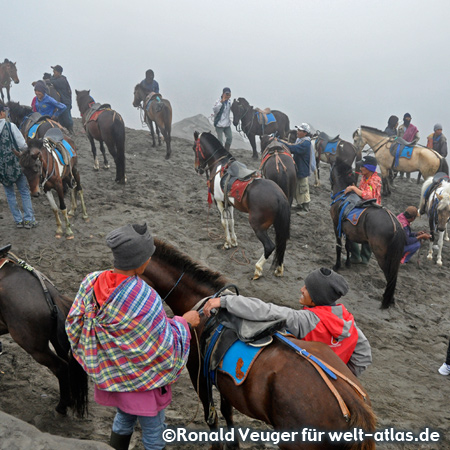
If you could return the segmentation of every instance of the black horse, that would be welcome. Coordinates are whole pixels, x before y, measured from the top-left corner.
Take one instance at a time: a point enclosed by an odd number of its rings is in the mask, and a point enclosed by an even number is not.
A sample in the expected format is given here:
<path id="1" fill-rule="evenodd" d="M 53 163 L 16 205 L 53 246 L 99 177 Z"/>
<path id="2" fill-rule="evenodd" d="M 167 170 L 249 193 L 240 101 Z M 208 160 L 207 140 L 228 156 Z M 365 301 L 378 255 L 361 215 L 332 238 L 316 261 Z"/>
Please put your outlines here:
<path id="1" fill-rule="evenodd" d="M 240 121 L 241 123 L 241 128 L 248 138 L 252 147 L 253 153 L 253 158 L 258 158 L 255 136 L 261 136 L 265 134 L 271 134 L 277 132 L 281 139 L 286 139 L 290 129 L 288 116 L 280 111 L 274 110 L 270 111 L 273 115 L 276 121 L 263 125 L 258 119 L 258 114 L 262 119 L 262 114 L 253 108 L 245 98 L 238 98 L 233 101 L 231 108 L 233 115 L 233 125 L 237 128 Z"/>
<path id="2" fill-rule="evenodd" d="M 341 265 L 342 240 L 341 235 L 345 233 L 347 257 L 346 266 L 350 266 L 350 242 L 368 243 L 377 261 L 385 276 L 387 283 L 384 293 L 381 308 L 387 308 L 394 304 L 394 296 L 397 280 L 398 272 L 406 241 L 404 230 L 393 213 L 382 207 L 368 206 L 361 215 L 356 225 L 345 219 L 340 225 L 340 198 L 344 195 L 344 191 L 347 186 L 354 184 L 354 175 L 351 167 L 338 159 L 331 169 L 331 181 L 333 202 L 330 209 L 330 213 L 333 221 L 336 238 L 336 262 L 334 268 L 337 272 Z"/>

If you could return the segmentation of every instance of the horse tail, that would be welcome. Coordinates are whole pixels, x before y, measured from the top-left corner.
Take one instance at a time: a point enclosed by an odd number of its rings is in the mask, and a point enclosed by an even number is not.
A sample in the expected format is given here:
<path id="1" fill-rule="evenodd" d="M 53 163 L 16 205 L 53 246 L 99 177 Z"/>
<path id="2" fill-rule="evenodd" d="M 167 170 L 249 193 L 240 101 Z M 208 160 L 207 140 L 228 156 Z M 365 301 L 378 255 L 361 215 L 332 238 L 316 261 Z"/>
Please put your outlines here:
<path id="1" fill-rule="evenodd" d="M 385 275 L 387 283 L 382 302 L 381 308 L 384 309 L 392 305 L 394 301 L 394 293 L 395 291 L 400 263 L 404 251 L 404 247 L 406 243 L 406 239 L 405 232 L 396 218 L 390 211 L 387 211 L 395 225 L 395 229 L 393 237 L 387 246 L 389 250 L 388 255 L 386 258 L 383 271 Z"/>
<path id="2" fill-rule="evenodd" d="M 348 425 L 349 429 L 361 429 L 367 433 L 371 433 L 375 432 L 377 419 L 371 407 L 361 399 L 359 401 L 353 402 L 349 405 L 351 416 L 350 421 Z M 374 450 L 376 447 L 375 441 L 367 438 L 363 441 L 359 441 L 355 442 L 351 445 L 350 450 Z"/>
<path id="3" fill-rule="evenodd" d="M 113 126 L 113 131 L 115 139 L 116 155 L 117 179 L 116 181 L 125 181 L 125 127 L 124 122 L 119 113 L 115 113 L 114 117 Z"/>
<path id="4" fill-rule="evenodd" d="M 71 397 L 72 405 L 78 416 L 82 418 L 88 413 L 88 376 L 82 367 L 74 357 L 71 351 L 69 353 L 68 367 L 69 379 L 69 388 Z"/>
<path id="5" fill-rule="evenodd" d="M 291 211 L 289 203 L 284 193 L 279 192 L 277 213 L 274 220 L 275 238 L 275 244 L 276 246 L 274 259 L 271 268 L 273 269 L 282 265 L 283 264 L 287 241 L 290 237 L 290 225 Z"/>
<path id="6" fill-rule="evenodd" d="M 445 157 L 442 157 L 440 161 L 440 163 L 439 167 L 438 172 L 443 172 L 449 175 L 449 167 L 447 161 Z"/>

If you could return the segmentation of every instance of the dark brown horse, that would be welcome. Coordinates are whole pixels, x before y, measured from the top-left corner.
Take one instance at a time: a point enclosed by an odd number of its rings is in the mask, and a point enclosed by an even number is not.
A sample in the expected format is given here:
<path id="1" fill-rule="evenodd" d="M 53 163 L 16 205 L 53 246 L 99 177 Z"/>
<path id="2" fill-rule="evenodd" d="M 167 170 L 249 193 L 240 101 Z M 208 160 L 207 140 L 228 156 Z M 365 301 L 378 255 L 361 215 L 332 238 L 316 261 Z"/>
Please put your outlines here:
<path id="1" fill-rule="evenodd" d="M 59 207 L 65 220 L 66 234 L 66 239 L 73 239 L 74 235 L 68 218 L 74 216 L 77 208 L 77 194 L 79 194 L 82 208 L 83 220 L 88 220 L 79 173 L 77 166 L 77 155 L 73 141 L 56 129 L 62 135 L 55 137 L 46 137 L 42 140 L 38 139 L 33 139 L 28 142 L 28 149 L 20 153 L 20 164 L 27 178 L 32 196 L 38 196 L 42 186 L 55 216 L 57 227 L 55 238 L 61 238 L 63 234 L 62 224 L 59 216 L 58 207 L 55 202 L 51 190 L 55 190 L 59 200 Z M 56 151 L 63 152 L 62 146 L 68 143 L 72 149 L 72 156 L 66 153 L 66 159 L 62 161 Z M 67 212 L 64 196 L 65 191 L 71 187 L 71 210 Z"/>
<path id="2" fill-rule="evenodd" d="M 262 159 L 260 169 L 263 177 L 274 181 L 282 189 L 286 196 L 291 207 L 296 190 L 297 183 L 296 164 L 288 148 L 282 145 L 282 144 L 266 135 L 261 138 Z"/>
<path id="3" fill-rule="evenodd" d="M 211 193 L 221 214 L 221 219 L 225 232 L 225 240 L 224 248 L 237 247 L 237 238 L 234 231 L 233 208 L 249 214 L 249 222 L 256 235 L 264 247 L 264 253 L 256 264 L 253 279 L 258 279 L 262 274 L 263 266 L 275 249 L 275 254 L 272 266 L 276 276 L 282 276 L 284 271 L 283 261 L 286 248 L 286 244 L 290 234 L 290 208 L 287 198 L 279 186 L 273 181 L 260 178 L 253 179 L 245 188 L 240 200 L 226 195 L 221 185 L 221 180 L 231 162 L 235 161 L 233 157 L 220 143 L 217 138 L 210 133 L 202 133 L 194 132 L 195 170 L 202 173 L 206 170 L 211 174 L 208 182 Z M 275 230 L 275 245 L 271 240 L 267 231 L 272 224 Z"/>
<path id="4" fill-rule="evenodd" d="M 11 62 L 6 58 L 3 63 L 0 63 L 0 91 L 2 100 L 4 103 L 4 96 L 3 89 L 6 89 L 8 102 L 10 101 L 10 96 L 11 80 L 16 84 L 20 83 L 18 77 L 16 63 Z"/>
<path id="5" fill-rule="evenodd" d="M 153 142 L 153 147 L 155 147 L 155 134 L 153 126 L 153 121 L 155 124 L 156 131 L 158 138 L 158 144 L 161 145 L 160 130 L 163 135 L 166 146 L 166 159 L 169 159 L 171 155 L 171 137 L 172 115 L 172 108 L 170 103 L 167 99 L 163 99 L 161 95 L 149 93 L 141 84 L 136 84 L 134 91 L 134 95 L 133 106 L 139 108 L 144 112 L 145 118 L 145 122 L 150 129 Z"/>
<path id="6" fill-rule="evenodd" d="M 336 240 L 336 262 L 333 270 L 339 270 L 341 266 L 342 234 L 346 235 L 346 242 L 345 246 L 347 253 L 346 267 L 350 267 L 350 248 L 351 242 L 368 243 L 377 261 L 385 276 L 387 284 L 383 296 L 381 308 L 387 308 L 394 304 L 394 296 L 400 263 L 406 241 L 404 230 L 393 213 L 384 208 L 373 206 L 367 207 L 360 217 L 356 225 L 345 219 L 340 225 L 340 205 L 346 201 L 345 188 L 350 185 L 354 184 L 354 177 L 352 167 L 340 161 L 336 161 L 331 170 L 332 197 L 333 201 L 330 209 L 330 213 L 333 221 Z"/>
<path id="7" fill-rule="evenodd" d="M 126 183 L 125 166 L 125 126 L 122 117 L 115 111 L 109 108 L 97 108 L 101 111 L 94 121 L 93 107 L 95 103 L 94 99 L 90 96 L 90 90 L 86 90 L 80 91 L 76 90 L 76 100 L 83 120 L 83 124 L 90 142 L 94 160 L 94 169 L 98 171 L 99 167 L 94 139 L 99 142 L 104 161 L 104 168 L 109 168 L 104 146 L 104 141 L 115 162 L 116 168 L 116 176 L 115 181 L 121 184 Z"/>
<path id="8" fill-rule="evenodd" d="M 74 407 L 79 414 L 83 415 L 87 405 L 87 395 L 88 391 L 87 376 L 84 371 L 73 358 L 68 358 L 70 347 L 65 330 L 65 319 L 71 307 L 72 300 L 60 294 L 56 288 L 41 274 L 39 280 L 36 270 L 9 252 L 11 245 L 0 249 L 0 336 L 9 332 L 13 340 L 28 353 L 39 363 L 49 368 L 59 381 L 60 398 L 55 411 L 65 415 L 68 407 Z M 50 350 L 49 343 L 53 345 L 54 351 Z M 26 398 L 23 405 L 26 407 Z"/>
<path id="9" fill-rule="evenodd" d="M 253 158 L 258 158 L 255 136 L 261 136 L 265 134 L 271 134 L 277 132 L 281 139 L 286 139 L 290 129 L 288 116 L 280 111 L 274 110 L 270 111 L 276 120 L 266 125 L 261 124 L 258 119 L 259 112 L 253 108 L 245 98 L 238 98 L 233 101 L 231 108 L 233 115 L 233 125 L 237 128 L 240 121 L 241 125 L 241 129 L 249 139 L 253 152 Z"/>
<path id="10" fill-rule="evenodd" d="M 350 421 L 346 421 L 335 397 L 312 365 L 278 340 L 264 349 L 253 363 L 249 374 L 242 384 L 236 385 L 233 379 L 220 371 L 216 372 L 217 387 L 221 398 L 221 411 L 229 428 L 233 427 L 233 407 L 248 416 L 265 422 L 277 430 L 299 430 L 306 428 L 328 432 L 337 430 L 348 431 L 359 428 L 370 434 L 375 430 L 376 420 L 367 395 L 365 402 L 348 383 L 339 377 L 329 381 L 340 395 L 350 411 Z M 156 289 L 176 315 L 181 315 L 192 309 L 207 296 L 212 296 L 228 283 L 221 275 L 202 266 L 163 241 L 156 239 L 156 250 L 142 277 L 148 283 Z M 197 345 L 202 333 L 205 322 L 204 318 L 194 331 L 187 365 L 192 382 L 204 406 L 205 418 L 213 431 L 218 428 L 218 417 L 215 411 L 210 422 L 206 379 L 200 369 L 203 360 Z M 346 366 L 329 347 L 321 343 L 301 341 L 292 338 L 292 341 L 343 374 L 364 392 L 362 386 Z M 332 444 L 325 438 L 320 442 L 306 442 L 298 435 L 296 442 L 278 444 L 281 449 L 336 450 L 351 449 L 368 450 L 376 448 L 374 442 L 368 439 L 361 442 Z M 222 444 L 213 442 L 212 449 L 222 449 Z M 226 448 L 240 448 L 236 441 L 233 447 Z"/>

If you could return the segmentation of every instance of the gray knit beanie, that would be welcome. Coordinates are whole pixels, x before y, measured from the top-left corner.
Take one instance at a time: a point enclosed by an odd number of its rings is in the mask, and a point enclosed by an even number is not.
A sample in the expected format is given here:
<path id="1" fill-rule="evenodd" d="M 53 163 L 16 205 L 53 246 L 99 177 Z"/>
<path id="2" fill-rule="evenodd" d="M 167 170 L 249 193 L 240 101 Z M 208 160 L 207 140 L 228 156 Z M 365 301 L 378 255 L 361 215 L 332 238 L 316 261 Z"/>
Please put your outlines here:
<path id="1" fill-rule="evenodd" d="M 442 125 L 438 123 L 434 125 L 434 131 L 441 130 L 443 129 Z"/>
<path id="2" fill-rule="evenodd" d="M 131 224 L 121 227 L 112 231 L 107 235 L 106 240 L 108 247 L 112 249 L 114 260 L 114 267 L 120 270 L 132 270 L 138 268 L 148 260 L 153 254 L 155 250 L 154 240 L 148 230 L 146 222 L 143 225 Z"/>
<path id="3" fill-rule="evenodd" d="M 334 304 L 337 300 L 348 292 L 349 288 L 345 278 L 330 269 L 324 268 L 314 270 L 305 278 L 305 285 L 312 300 L 315 304 L 317 306 Z"/>

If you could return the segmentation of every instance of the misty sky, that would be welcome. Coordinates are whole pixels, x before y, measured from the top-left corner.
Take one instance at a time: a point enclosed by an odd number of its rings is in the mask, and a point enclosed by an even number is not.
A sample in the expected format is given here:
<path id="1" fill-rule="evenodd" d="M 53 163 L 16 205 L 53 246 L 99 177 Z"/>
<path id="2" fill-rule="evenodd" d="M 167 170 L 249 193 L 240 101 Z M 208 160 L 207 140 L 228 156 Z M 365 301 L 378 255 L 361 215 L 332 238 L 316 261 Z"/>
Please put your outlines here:
<path id="1" fill-rule="evenodd" d="M 146 68 L 153 69 L 162 94 L 173 103 L 174 122 L 200 113 L 208 116 L 223 87 L 230 86 L 233 97 L 244 97 L 254 106 L 281 110 L 290 116 L 291 127 L 305 121 L 317 129 L 349 139 L 356 128 L 362 124 L 384 129 L 391 113 L 402 118 L 405 111 L 412 114 L 412 123 L 419 127 L 422 145 L 436 122 L 443 123 L 444 133 L 450 136 L 450 72 L 449 43 L 450 1 L 397 0 L 230 0 L 226 1 L 202 0 L 159 0 L 112 0 L 42 1 L 16 0 L 2 3 L 2 33 L 4 37 L 0 59 L 8 58 L 17 63 L 20 84 L 11 88 L 12 99 L 29 106 L 34 95 L 31 83 L 51 71 L 50 65 L 61 64 L 73 90 L 90 89 L 95 100 L 101 103 L 110 103 L 123 117 L 127 126 L 138 129 L 142 127 L 138 110 L 132 106 L 134 85 L 143 80 Z M 73 117 L 80 117 L 74 94 Z"/>

